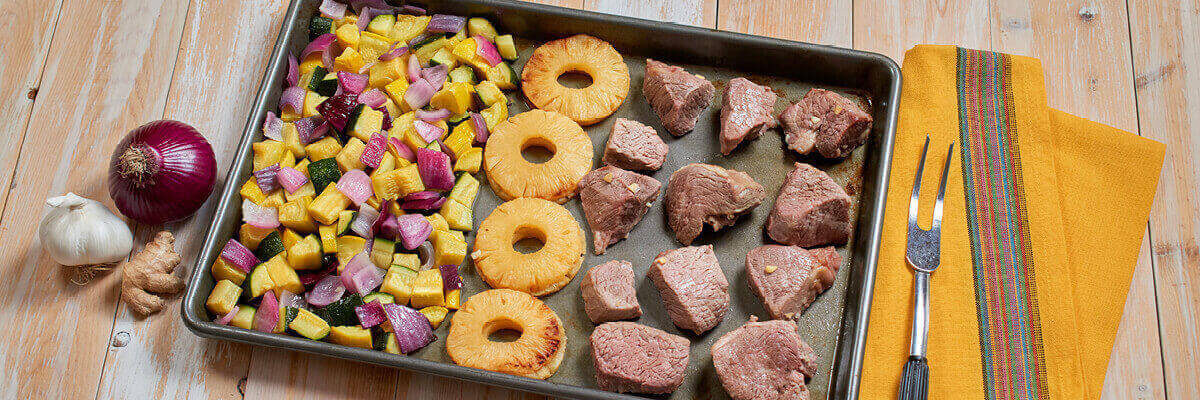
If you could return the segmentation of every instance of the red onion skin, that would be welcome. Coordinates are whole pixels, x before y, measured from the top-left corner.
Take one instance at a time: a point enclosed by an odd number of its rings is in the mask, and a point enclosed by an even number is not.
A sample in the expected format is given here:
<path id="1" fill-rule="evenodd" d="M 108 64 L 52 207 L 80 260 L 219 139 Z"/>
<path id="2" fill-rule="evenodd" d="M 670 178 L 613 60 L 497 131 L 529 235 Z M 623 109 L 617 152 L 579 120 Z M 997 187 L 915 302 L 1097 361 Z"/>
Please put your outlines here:
<path id="1" fill-rule="evenodd" d="M 159 120 L 138 127 L 125 136 L 114 149 L 110 162 L 108 181 L 109 193 L 119 211 L 133 220 L 143 224 L 156 225 L 179 220 L 191 215 L 202 206 L 212 192 L 216 176 L 216 162 L 212 147 L 196 129 L 182 122 L 170 120 Z"/>

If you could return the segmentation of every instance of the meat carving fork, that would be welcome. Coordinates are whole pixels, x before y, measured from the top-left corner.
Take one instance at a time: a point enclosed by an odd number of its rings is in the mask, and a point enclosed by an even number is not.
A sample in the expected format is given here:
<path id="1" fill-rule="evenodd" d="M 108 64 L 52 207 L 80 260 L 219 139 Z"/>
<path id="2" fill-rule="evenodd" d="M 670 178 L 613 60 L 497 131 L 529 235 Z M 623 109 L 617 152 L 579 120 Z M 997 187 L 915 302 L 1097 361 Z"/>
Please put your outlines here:
<path id="1" fill-rule="evenodd" d="M 940 231 L 947 178 L 954 144 L 950 144 L 942 175 L 940 186 L 933 211 L 931 229 L 925 230 L 920 228 L 917 221 L 918 216 L 920 184 L 930 140 L 927 136 L 915 177 L 909 208 L 906 254 L 906 260 L 914 271 L 914 309 L 910 347 L 910 354 L 904 367 L 898 400 L 923 400 L 927 399 L 929 370 L 926 355 L 926 348 L 929 325 L 929 300 L 930 292 L 929 283 L 931 275 L 940 264 Z"/>

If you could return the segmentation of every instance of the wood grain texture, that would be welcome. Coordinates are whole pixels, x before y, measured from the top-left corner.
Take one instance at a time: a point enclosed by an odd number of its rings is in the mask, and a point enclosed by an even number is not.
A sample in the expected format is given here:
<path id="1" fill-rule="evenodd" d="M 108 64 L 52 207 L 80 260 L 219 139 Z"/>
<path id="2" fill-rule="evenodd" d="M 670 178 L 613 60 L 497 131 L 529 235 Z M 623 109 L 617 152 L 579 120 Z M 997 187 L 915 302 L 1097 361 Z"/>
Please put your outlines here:
<path id="1" fill-rule="evenodd" d="M 1132 96 L 1124 95 L 1133 92 L 1132 62 L 1130 57 L 1128 20 L 1124 0 L 1078 1 L 1022 0 L 993 2 L 991 13 L 991 50 L 1036 57 L 1041 60 L 1045 73 L 1048 103 L 1052 107 L 1124 130 L 1137 133 L 1137 110 Z M 1148 257 L 1140 257 L 1125 308 L 1116 343 L 1108 365 L 1108 378 L 1105 383 L 1104 398 L 1118 399 L 1135 398 L 1163 398 L 1160 340 L 1156 331 L 1147 329 L 1158 325 L 1157 307 L 1153 299 L 1153 268 Z M 1082 340 L 1100 340 L 1093 336 Z"/>
<path id="2" fill-rule="evenodd" d="M 716 0 L 677 0 L 673 1 L 661 0 L 630 1 L 625 0 L 587 0 L 586 9 L 593 11 L 659 21 L 712 28 L 716 26 L 718 13 Z"/>
<path id="3" fill-rule="evenodd" d="M 988 10 L 990 6 L 987 0 L 930 1 L 916 0 L 856 0 L 853 7 L 854 45 L 855 49 L 877 52 L 893 58 L 898 64 L 902 64 L 904 52 L 917 44 L 953 44 L 974 49 L 989 49 L 991 32 L 989 28 Z"/>
<path id="4" fill-rule="evenodd" d="M 719 2 L 718 21 L 718 29 L 765 36 L 830 45 L 850 47 L 854 38 L 852 34 L 853 18 L 853 2 L 841 0 L 725 0 Z"/>
<path id="5" fill-rule="evenodd" d="M 1200 127 L 1195 116 L 1200 114 L 1200 12 L 1195 3 L 1136 2 L 1129 5 L 1136 96 L 1141 134 L 1167 144 L 1166 158 L 1150 221 L 1166 388 L 1169 399 L 1200 399 L 1200 303 L 1200 212 L 1200 164 L 1196 161 L 1200 152 Z"/>
<path id="6" fill-rule="evenodd" d="M 38 97 L 34 104 L 14 176 L 12 194 L 1 218 L 0 243 L 25 243 L 0 249 L 0 266 L 8 279 L 0 280 L 1 367 L 5 372 L 0 391 L 18 398 L 92 398 L 96 394 L 117 302 L 119 278 L 109 276 L 83 288 L 68 283 L 66 271 L 42 254 L 36 231 L 45 198 L 69 191 L 110 204 L 104 184 L 111 147 L 131 128 L 162 116 L 179 41 L 186 9 L 186 1 L 140 1 L 72 2 L 63 8 L 60 19 L 70 22 L 69 29 L 56 29 L 50 47 Z"/>
<path id="7" fill-rule="evenodd" d="M 4 73 L 5 79 L 0 79 L 0 129 L 0 138 L 11 144 L 0 150 L 0 213 L 3 209 L 11 192 L 10 186 L 20 154 L 22 141 L 37 94 L 51 40 L 62 4 L 61 0 L 50 1 L 38 0 L 0 1 L 0 26 L 7 27 L 8 38 L 0 43 L 0 70 Z"/>

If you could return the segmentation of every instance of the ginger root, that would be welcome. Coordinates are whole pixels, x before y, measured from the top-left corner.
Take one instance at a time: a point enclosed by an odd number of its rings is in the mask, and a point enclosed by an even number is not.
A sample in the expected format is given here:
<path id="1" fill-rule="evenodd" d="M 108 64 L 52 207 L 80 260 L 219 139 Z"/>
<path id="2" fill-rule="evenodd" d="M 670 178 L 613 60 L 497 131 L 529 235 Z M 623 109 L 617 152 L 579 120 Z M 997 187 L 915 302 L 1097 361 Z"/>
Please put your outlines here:
<path id="1" fill-rule="evenodd" d="M 132 310 L 144 317 L 158 312 L 163 308 L 164 300 L 158 295 L 175 294 L 184 288 L 184 282 L 172 273 L 182 259 L 174 250 L 174 237 L 170 232 L 160 231 L 141 251 L 122 264 L 123 278 L 121 292 L 122 298 Z"/>

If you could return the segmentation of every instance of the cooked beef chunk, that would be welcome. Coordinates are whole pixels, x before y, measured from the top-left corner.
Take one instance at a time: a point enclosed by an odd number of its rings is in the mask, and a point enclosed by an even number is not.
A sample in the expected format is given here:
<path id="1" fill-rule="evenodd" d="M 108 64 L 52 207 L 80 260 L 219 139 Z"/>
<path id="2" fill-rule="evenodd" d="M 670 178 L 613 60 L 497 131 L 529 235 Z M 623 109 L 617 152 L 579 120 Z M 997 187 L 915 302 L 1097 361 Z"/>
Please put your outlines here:
<path id="1" fill-rule="evenodd" d="M 720 267 L 711 245 L 687 247 L 661 252 L 652 264 L 648 274 L 659 292 L 673 322 L 677 327 L 700 334 L 718 325 L 729 308 L 728 282 Z"/>
<path id="2" fill-rule="evenodd" d="M 777 97 L 771 89 L 765 86 L 755 84 L 744 78 L 736 78 L 729 81 L 725 88 L 721 117 L 720 141 L 722 154 L 729 155 L 742 141 L 758 137 L 762 132 L 775 126 L 776 120 L 772 114 Z"/>
<path id="3" fill-rule="evenodd" d="M 810 247 L 832 244 L 846 244 L 850 234 L 850 198 L 843 189 L 824 172 L 808 164 L 796 163 L 796 167 L 788 174 L 766 223 L 767 232 L 771 239 L 783 244 Z"/>
<path id="4" fill-rule="evenodd" d="M 711 225 L 715 231 L 735 223 L 740 215 L 747 213 L 760 204 L 765 196 L 764 188 L 745 173 L 707 164 L 694 163 L 685 166 L 673 173 L 668 182 L 666 197 L 666 208 L 668 224 L 675 233 L 678 240 L 685 245 L 689 245 L 701 232 L 705 223 Z"/>
<path id="5" fill-rule="evenodd" d="M 731 397 L 736 400 L 806 400 L 810 397 L 804 380 L 816 372 L 816 353 L 801 339 L 794 322 L 781 320 L 758 322 L 752 316 L 748 323 L 720 337 L 712 346 L 712 359 L 720 380 Z"/>
<path id="6" fill-rule="evenodd" d="M 858 103 L 837 93 L 822 89 L 811 89 L 800 102 L 793 104 L 783 111 L 779 118 L 783 122 L 788 147 L 800 154 L 809 154 L 814 148 L 823 156 L 829 158 L 843 158 L 864 143 L 871 127 L 872 117 L 862 109 Z"/>
<path id="7" fill-rule="evenodd" d="M 694 129 L 700 113 L 710 106 L 715 90 L 714 86 L 702 76 L 692 74 L 680 67 L 668 65 L 651 59 L 647 59 L 643 89 L 643 94 L 658 115 L 664 127 L 674 136 L 681 136 Z"/>
<path id="8" fill-rule="evenodd" d="M 841 262 L 841 257 L 831 246 L 810 251 L 797 246 L 766 245 L 750 250 L 746 257 L 746 274 L 751 288 L 762 301 L 769 314 L 775 319 L 790 319 L 801 314 L 815 299 L 818 295 L 832 286 Z"/>
<path id="9" fill-rule="evenodd" d="M 642 218 L 658 195 L 662 184 L 653 178 L 611 166 L 604 166 L 586 174 L 579 183 L 581 204 L 593 236 L 595 254 L 599 255 L 604 253 L 607 247 L 624 238 Z"/>
<path id="10" fill-rule="evenodd" d="M 656 170 L 661 167 L 666 158 L 668 147 L 653 128 L 636 121 L 621 118 L 617 118 L 610 134 L 602 160 L 606 164 L 625 169 L 636 170 Z"/>
<path id="11" fill-rule="evenodd" d="M 613 260 L 589 269 L 581 284 L 581 290 L 585 311 L 591 321 L 597 323 L 637 318 L 641 315 L 641 309 L 636 297 L 634 273 L 630 262 L 619 260 Z"/>
<path id="12" fill-rule="evenodd" d="M 618 392 L 630 392 L 654 394 L 671 393 L 681 385 L 689 359 L 689 340 L 658 329 L 630 322 L 610 322 L 597 326 L 590 337 L 598 387 L 604 390 Z"/>

